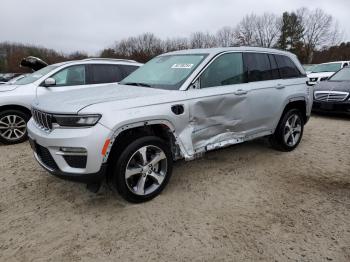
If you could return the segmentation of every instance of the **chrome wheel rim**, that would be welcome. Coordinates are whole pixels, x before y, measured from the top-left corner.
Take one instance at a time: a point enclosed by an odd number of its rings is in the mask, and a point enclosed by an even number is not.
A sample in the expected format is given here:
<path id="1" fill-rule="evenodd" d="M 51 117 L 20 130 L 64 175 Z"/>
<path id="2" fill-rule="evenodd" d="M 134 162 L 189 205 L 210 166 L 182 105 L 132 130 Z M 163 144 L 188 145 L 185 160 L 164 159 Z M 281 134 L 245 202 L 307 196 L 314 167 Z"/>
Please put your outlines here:
<path id="1" fill-rule="evenodd" d="M 19 140 L 20 139 L 24 136 L 25 136 L 27 127 L 26 125 L 26 121 L 21 117 L 17 115 L 6 115 L 0 119 L 0 136 L 5 139 L 11 141 Z"/>
<path id="2" fill-rule="evenodd" d="M 294 114 L 290 116 L 286 122 L 284 130 L 284 141 L 287 145 L 292 147 L 296 145 L 298 143 L 301 136 L 302 127 L 301 122 L 299 115 L 295 114 Z"/>
<path id="3" fill-rule="evenodd" d="M 135 152 L 130 158 L 126 166 L 125 175 L 125 180 L 127 186 L 131 192 L 137 195 L 148 195 L 152 193 L 159 188 L 162 184 L 167 174 L 167 159 L 165 154 L 163 150 L 158 147 L 152 145 L 148 145 L 142 147 Z"/>

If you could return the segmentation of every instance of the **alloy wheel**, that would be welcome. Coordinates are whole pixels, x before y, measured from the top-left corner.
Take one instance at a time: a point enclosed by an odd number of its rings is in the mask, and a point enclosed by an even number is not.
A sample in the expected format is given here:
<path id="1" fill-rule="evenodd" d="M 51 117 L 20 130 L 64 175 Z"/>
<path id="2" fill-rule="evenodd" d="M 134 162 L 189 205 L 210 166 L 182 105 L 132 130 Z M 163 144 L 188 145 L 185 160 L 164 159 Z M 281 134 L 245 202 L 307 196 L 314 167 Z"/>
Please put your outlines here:
<path id="1" fill-rule="evenodd" d="M 162 184 L 167 174 L 167 158 L 163 150 L 156 146 L 151 145 L 147 145 L 142 147 L 135 152 L 130 158 L 127 164 L 125 171 L 125 178 L 126 184 L 130 191 L 137 195 L 148 195 L 152 193 L 159 188 Z"/>
<path id="2" fill-rule="evenodd" d="M 26 122 L 23 118 L 17 115 L 6 115 L 0 119 L 0 136 L 5 139 L 9 141 L 13 141 L 21 139 L 22 137 L 26 135 L 26 128 L 27 130 Z"/>
<path id="3" fill-rule="evenodd" d="M 302 123 L 299 115 L 297 114 L 292 114 L 288 119 L 286 122 L 284 129 L 284 141 L 288 146 L 292 147 L 296 145 L 299 141 L 301 136 L 302 127 Z"/>

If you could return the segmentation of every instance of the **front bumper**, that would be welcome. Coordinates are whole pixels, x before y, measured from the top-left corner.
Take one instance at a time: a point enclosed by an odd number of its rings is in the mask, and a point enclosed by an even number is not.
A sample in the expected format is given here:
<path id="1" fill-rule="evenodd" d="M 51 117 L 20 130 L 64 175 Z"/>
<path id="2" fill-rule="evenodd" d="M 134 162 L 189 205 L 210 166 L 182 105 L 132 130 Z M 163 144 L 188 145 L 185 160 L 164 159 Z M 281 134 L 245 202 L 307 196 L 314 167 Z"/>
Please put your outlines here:
<path id="1" fill-rule="evenodd" d="M 111 134 L 111 130 L 99 124 L 90 128 L 86 128 L 54 129 L 49 133 L 37 127 L 32 118 L 28 123 L 28 136 L 36 159 L 43 168 L 52 174 L 65 179 L 87 183 L 97 182 L 103 180 L 105 174 L 106 168 L 103 158 L 102 151 L 105 141 Z M 85 153 L 81 155 L 66 153 L 61 150 L 64 148 L 79 148 L 84 149 Z M 74 160 L 75 157 L 78 161 Z"/>
<path id="2" fill-rule="evenodd" d="M 348 100 L 341 102 L 325 102 L 314 100 L 312 110 L 318 112 L 316 111 L 323 112 L 328 112 L 343 113 L 350 114 L 350 101 Z"/>

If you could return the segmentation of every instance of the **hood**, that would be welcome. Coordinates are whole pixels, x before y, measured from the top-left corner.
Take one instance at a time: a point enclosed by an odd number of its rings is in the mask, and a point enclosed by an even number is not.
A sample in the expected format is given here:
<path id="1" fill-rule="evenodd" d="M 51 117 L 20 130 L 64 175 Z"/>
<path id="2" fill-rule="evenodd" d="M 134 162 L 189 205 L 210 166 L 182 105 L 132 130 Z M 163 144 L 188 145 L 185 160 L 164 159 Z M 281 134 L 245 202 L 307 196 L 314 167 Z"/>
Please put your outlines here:
<path id="1" fill-rule="evenodd" d="M 19 85 L 11 84 L 3 84 L 1 85 L 0 86 L 0 93 L 3 92 L 11 91 L 16 89 L 18 86 Z"/>
<path id="2" fill-rule="evenodd" d="M 310 78 L 314 78 L 318 77 L 316 78 L 323 77 L 328 77 L 332 76 L 335 72 L 322 72 L 318 73 L 313 73 L 307 74 L 307 77 Z"/>
<path id="3" fill-rule="evenodd" d="M 33 70 L 33 71 L 37 71 L 47 66 L 48 64 L 42 60 L 36 57 L 32 56 L 28 56 L 28 57 L 22 59 L 20 63 L 20 66 L 29 68 Z"/>
<path id="4" fill-rule="evenodd" d="M 346 92 L 350 92 L 350 81 L 324 81 L 317 84 L 314 89 L 316 91 L 335 91 Z"/>
<path id="5" fill-rule="evenodd" d="M 127 85 L 111 84 L 101 86 L 61 92 L 50 92 L 50 94 L 39 97 L 34 101 L 33 106 L 38 109 L 46 112 L 57 113 L 77 113 L 84 108 L 92 105 L 106 102 L 117 101 L 124 102 L 127 100 L 126 104 L 135 106 L 142 101 L 147 103 L 148 97 L 152 97 L 152 99 L 157 99 L 158 96 L 163 96 L 166 94 L 168 97 L 170 91 L 158 89 Z"/>

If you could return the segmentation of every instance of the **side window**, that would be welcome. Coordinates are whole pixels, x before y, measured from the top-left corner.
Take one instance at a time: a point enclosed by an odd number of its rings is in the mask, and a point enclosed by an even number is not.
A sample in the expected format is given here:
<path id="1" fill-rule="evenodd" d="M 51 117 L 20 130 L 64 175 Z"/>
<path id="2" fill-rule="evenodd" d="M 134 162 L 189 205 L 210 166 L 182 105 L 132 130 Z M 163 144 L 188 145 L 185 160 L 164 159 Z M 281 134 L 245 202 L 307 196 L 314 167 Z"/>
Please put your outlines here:
<path id="1" fill-rule="evenodd" d="M 241 53 L 228 53 L 222 55 L 212 62 L 206 69 L 201 76 L 200 80 L 201 82 L 201 88 L 205 88 L 209 87 L 220 86 L 235 84 L 243 83 L 245 82 L 245 78 L 242 55 Z"/>
<path id="2" fill-rule="evenodd" d="M 270 61 L 271 69 L 272 80 L 273 79 L 279 79 L 281 78 L 278 66 L 274 55 L 269 54 L 268 56 Z"/>
<path id="3" fill-rule="evenodd" d="M 123 78 L 123 76 L 120 68 L 119 65 L 112 65 L 96 64 L 92 64 L 91 66 L 90 64 L 91 70 L 91 74 L 90 78 L 91 80 L 91 84 L 112 83 L 116 82 L 120 82 Z"/>
<path id="4" fill-rule="evenodd" d="M 85 72 L 85 66 L 83 65 L 75 65 L 77 66 L 72 66 L 62 70 L 52 76 L 50 76 L 56 80 L 56 86 L 64 86 L 83 85 L 86 83 Z"/>
<path id="5" fill-rule="evenodd" d="M 248 71 L 248 82 L 252 82 L 259 81 L 269 80 L 273 79 L 271 69 L 270 62 L 267 54 L 257 53 L 252 53 L 246 52 L 248 53 L 244 53 L 244 61 Z"/>
<path id="6" fill-rule="evenodd" d="M 139 68 L 139 66 L 123 65 L 121 66 L 124 74 L 123 76 L 125 77 L 129 75 L 133 72 Z"/>
<path id="7" fill-rule="evenodd" d="M 275 55 L 276 61 L 278 65 L 280 73 L 282 78 L 291 78 L 298 77 L 302 76 L 302 75 L 299 70 L 294 63 L 289 57 L 281 55 Z"/>

